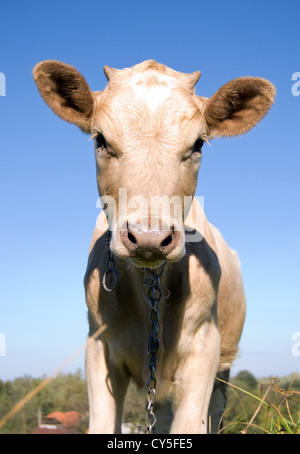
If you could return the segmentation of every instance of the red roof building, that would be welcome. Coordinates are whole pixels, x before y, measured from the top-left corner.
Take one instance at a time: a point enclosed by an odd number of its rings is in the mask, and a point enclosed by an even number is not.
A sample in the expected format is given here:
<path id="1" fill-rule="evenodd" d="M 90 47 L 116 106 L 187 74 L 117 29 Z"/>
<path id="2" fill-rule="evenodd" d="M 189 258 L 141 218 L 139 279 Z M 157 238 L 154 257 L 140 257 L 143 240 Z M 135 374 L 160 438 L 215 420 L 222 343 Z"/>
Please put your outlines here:
<path id="1" fill-rule="evenodd" d="M 47 415 L 45 419 L 45 423 L 39 425 L 37 429 L 32 434 L 78 434 L 80 433 L 78 429 L 82 416 L 81 414 L 75 411 L 70 411 L 68 412 L 53 412 Z"/>

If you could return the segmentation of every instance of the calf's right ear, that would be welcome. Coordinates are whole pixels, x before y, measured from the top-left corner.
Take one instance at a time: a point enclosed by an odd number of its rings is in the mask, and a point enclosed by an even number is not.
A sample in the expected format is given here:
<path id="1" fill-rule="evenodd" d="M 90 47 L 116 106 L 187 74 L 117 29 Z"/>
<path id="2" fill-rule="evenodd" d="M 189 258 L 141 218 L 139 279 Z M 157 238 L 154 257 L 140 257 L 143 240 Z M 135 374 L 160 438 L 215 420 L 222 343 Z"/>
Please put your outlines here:
<path id="1" fill-rule="evenodd" d="M 78 126 L 84 132 L 90 133 L 94 106 L 94 99 L 93 94 L 84 78 L 73 66 L 54 60 L 46 60 L 36 65 L 33 70 L 33 76 L 42 97 L 52 110 L 61 118 Z"/>

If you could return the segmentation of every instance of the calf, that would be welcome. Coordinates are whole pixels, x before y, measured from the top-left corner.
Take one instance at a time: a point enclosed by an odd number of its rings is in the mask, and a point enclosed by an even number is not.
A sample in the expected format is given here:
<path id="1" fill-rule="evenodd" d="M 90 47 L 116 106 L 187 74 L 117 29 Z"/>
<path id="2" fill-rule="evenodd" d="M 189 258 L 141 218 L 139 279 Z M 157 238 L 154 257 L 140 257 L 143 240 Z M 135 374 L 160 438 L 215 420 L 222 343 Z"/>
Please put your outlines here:
<path id="1" fill-rule="evenodd" d="M 275 90 L 271 83 L 261 78 L 245 77 L 235 79 L 222 86 L 210 99 L 195 95 L 194 87 L 200 76 L 200 71 L 188 74 L 178 72 L 150 59 L 131 68 L 119 70 L 105 66 L 104 71 L 109 83 L 103 91 L 92 92 L 82 75 L 72 66 L 56 61 L 44 61 L 35 66 L 33 74 L 41 95 L 54 112 L 63 119 L 75 124 L 94 138 L 98 188 L 103 208 L 93 235 L 85 279 L 86 298 L 88 309 L 90 341 L 86 353 L 86 367 L 90 412 L 90 433 L 120 433 L 123 404 L 129 381 L 133 379 L 139 388 L 148 388 L 147 423 L 149 431 L 177 434 L 216 432 L 225 407 L 226 391 L 224 383 L 215 378 L 228 379 L 230 367 L 236 355 L 245 317 L 245 300 L 238 256 L 228 247 L 218 230 L 207 221 L 195 196 L 203 144 L 216 136 L 233 136 L 247 132 L 266 114 L 273 102 Z M 94 334 L 104 324 L 107 329 L 98 337 Z"/>

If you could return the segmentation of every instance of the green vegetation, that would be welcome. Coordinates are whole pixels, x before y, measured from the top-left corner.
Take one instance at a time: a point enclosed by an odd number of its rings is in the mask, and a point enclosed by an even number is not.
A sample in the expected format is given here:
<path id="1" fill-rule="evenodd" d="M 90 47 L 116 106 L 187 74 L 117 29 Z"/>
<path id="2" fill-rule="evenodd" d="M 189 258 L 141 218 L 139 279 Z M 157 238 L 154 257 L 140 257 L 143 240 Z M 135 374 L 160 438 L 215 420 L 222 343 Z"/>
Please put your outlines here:
<path id="1" fill-rule="evenodd" d="M 88 404 L 86 385 L 83 375 L 80 370 L 73 374 L 60 375 L 50 383 L 39 393 L 34 397 L 10 420 L 0 430 L 0 434 L 30 434 L 37 428 L 38 422 L 38 410 L 40 410 L 43 418 L 50 413 L 54 411 L 62 411 L 62 412 L 74 410 L 84 415 L 81 431 L 84 432 L 88 424 L 87 418 Z M 26 376 L 12 381 L 0 382 L 0 419 L 11 410 L 12 407 L 18 402 L 28 393 L 43 381 L 45 377 L 35 379 L 29 376 Z"/>
<path id="2" fill-rule="evenodd" d="M 266 433 L 273 434 L 277 433 L 294 434 L 300 434 L 300 378 L 299 374 L 295 373 L 287 377 L 277 378 L 273 377 L 262 379 L 256 379 L 253 375 L 246 371 L 242 371 L 231 381 L 228 390 L 228 401 L 226 410 L 224 416 L 222 433 L 244 433 L 255 434 Z"/>
<path id="3" fill-rule="evenodd" d="M 224 415 L 221 433 L 239 433 L 243 432 L 251 434 L 268 433 L 300 433 L 300 375 L 296 373 L 287 377 L 258 379 L 247 371 L 242 371 L 235 377 L 231 379 L 228 391 L 228 398 L 227 407 Z M 54 411 L 77 411 L 83 415 L 80 432 L 85 433 L 88 426 L 88 404 L 86 384 L 82 371 L 78 371 L 73 374 L 67 374 L 58 376 L 35 396 L 11 419 L 0 430 L 0 434 L 31 434 L 37 427 L 37 420 L 38 410 L 40 410 L 43 418 L 48 414 Z M 29 392 L 43 381 L 45 377 L 36 379 L 28 376 L 9 381 L 0 381 L 0 419 L 9 412 L 14 405 L 18 402 Z M 144 426 L 145 414 L 145 393 L 139 392 L 137 393 L 134 386 L 130 385 L 124 408 L 124 421 Z"/>

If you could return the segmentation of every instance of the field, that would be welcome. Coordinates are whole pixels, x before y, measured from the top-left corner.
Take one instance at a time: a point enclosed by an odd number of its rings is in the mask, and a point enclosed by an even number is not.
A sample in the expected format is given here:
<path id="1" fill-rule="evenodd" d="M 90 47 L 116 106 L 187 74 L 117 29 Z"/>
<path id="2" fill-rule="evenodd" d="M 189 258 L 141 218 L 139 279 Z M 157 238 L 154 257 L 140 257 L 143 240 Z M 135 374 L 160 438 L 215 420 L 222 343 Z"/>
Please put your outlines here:
<path id="1" fill-rule="evenodd" d="M 241 371 L 238 375 L 230 380 L 227 406 L 219 432 L 223 434 L 238 434 L 242 433 L 255 434 L 266 433 L 270 434 L 279 433 L 291 434 L 300 433 L 300 375 L 296 373 L 283 377 L 255 378 L 249 371 Z M 76 428 L 75 433 L 86 433 L 88 426 L 88 403 L 85 378 L 80 370 L 75 373 L 60 375 L 37 394 L 12 418 L 0 429 L 0 434 L 32 434 L 38 429 L 38 414 L 43 423 L 47 415 L 53 412 L 78 412 L 81 416 L 80 424 Z M 12 381 L 0 381 L 0 419 L 10 411 L 12 407 L 28 393 L 42 382 L 45 377 L 37 378 L 26 376 Z M 134 385 L 130 385 L 124 408 L 124 428 L 127 432 L 140 430 L 144 427 L 145 413 L 145 406 L 144 397 L 140 392 L 136 393 Z"/>

